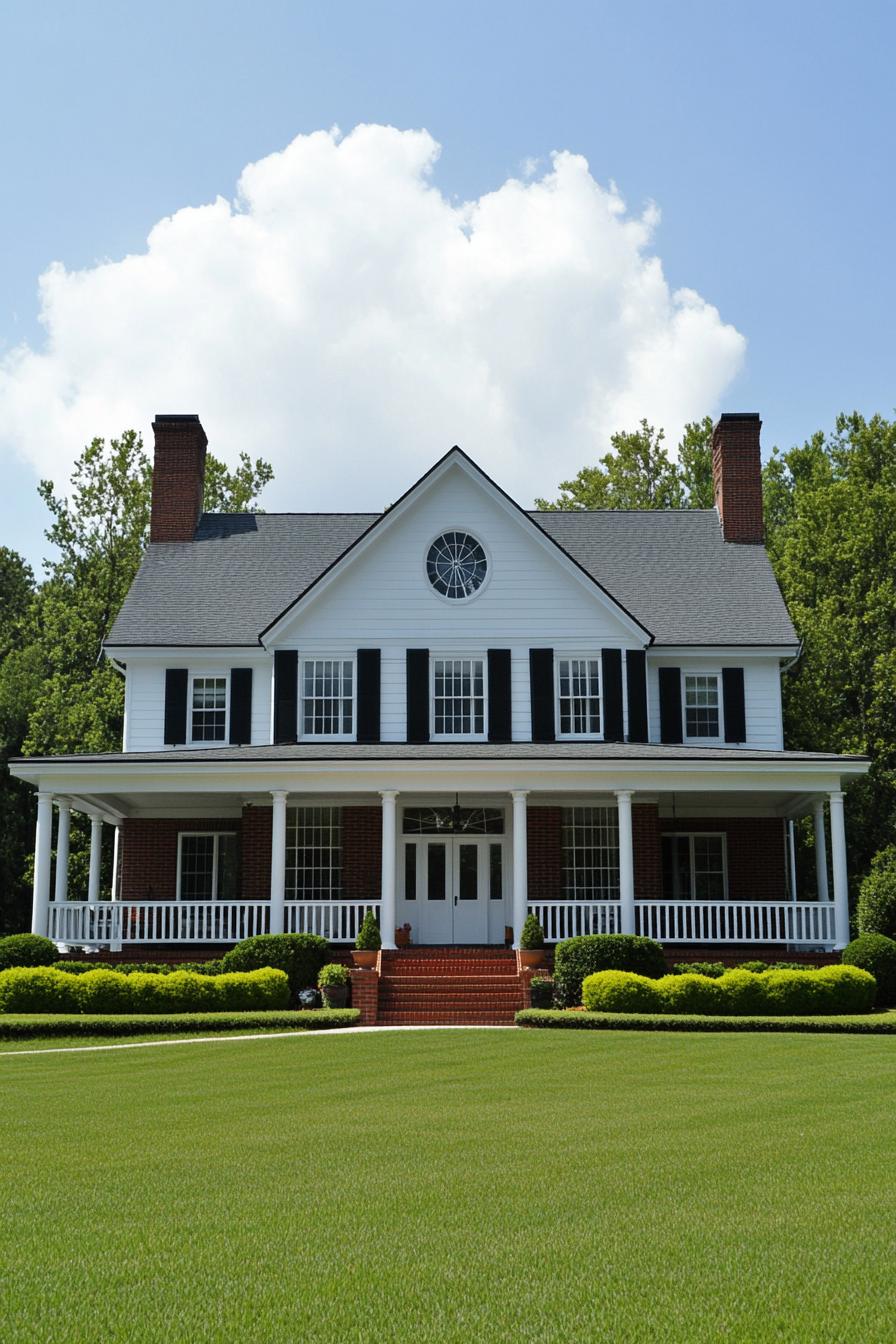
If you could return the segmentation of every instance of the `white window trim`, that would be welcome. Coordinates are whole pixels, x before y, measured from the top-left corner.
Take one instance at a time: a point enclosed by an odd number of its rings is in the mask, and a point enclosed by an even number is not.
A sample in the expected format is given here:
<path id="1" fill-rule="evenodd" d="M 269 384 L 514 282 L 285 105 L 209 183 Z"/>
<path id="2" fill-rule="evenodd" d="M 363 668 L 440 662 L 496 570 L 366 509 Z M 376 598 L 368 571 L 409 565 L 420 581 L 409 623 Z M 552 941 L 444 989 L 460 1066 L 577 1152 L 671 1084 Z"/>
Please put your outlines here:
<path id="1" fill-rule="evenodd" d="M 229 671 L 214 670 L 209 671 L 198 670 L 190 672 L 188 680 L 188 699 L 187 708 L 189 732 L 189 745 L 200 747 L 212 747 L 219 744 L 225 744 L 229 743 L 230 723 L 230 679 Z M 204 738 L 194 738 L 193 733 L 194 714 L 193 695 L 194 683 L 198 680 L 223 680 L 225 685 L 224 714 L 224 737 L 214 739 Z"/>
<path id="2" fill-rule="evenodd" d="M 604 710 L 602 664 L 601 651 L 588 653 L 580 652 L 555 652 L 554 666 L 555 706 L 555 735 L 557 740 L 604 741 Z M 600 733 L 562 733 L 560 726 L 561 719 L 560 706 L 560 662 L 574 660 L 596 661 L 598 668 L 598 697 L 601 728 Z"/>
<path id="3" fill-rule="evenodd" d="M 489 716 L 489 695 L 488 662 L 487 653 L 480 651 L 459 651 L 443 652 L 431 651 L 429 673 L 429 700 L 430 734 L 431 738 L 440 742 L 457 741 L 463 742 L 488 740 Z M 483 686 L 483 733 L 455 734 L 437 733 L 435 729 L 436 716 L 435 711 L 435 665 L 437 661 L 478 661 L 482 663 Z"/>
<path id="4" fill-rule="evenodd" d="M 727 901 L 729 897 L 727 843 L 727 833 L 723 831 L 714 831 L 696 830 L 694 831 L 667 831 L 661 832 L 661 839 L 670 838 L 687 838 L 689 843 L 689 852 L 691 891 L 689 898 L 691 902 L 697 901 L 695 886 L 694 839 L 699 838 L 717 838 L 721 840 L 722 846 L 722 865 L 724 894 L 722 899 Z M 664 893 L 663 900 L 675 901 L 675 897 Z"/>
<path id="5" fill-rule="evenodd" d="M 182 842 L 185 837 L 210 837 L 214 838 L 212 865 L 212 891 L 216 892 L 218 885 L 219 850 L 220 836 L 231 836 L 236 838 L 238 832 L 226 830 L 216 831 L 204 830 L 202 831 L 179 831 L 177 846 L 176 895 L 176 900 L 181 902 L 182 856 Z M 218 898 L 213 895 L 208 900 L 216 903 Z"/>
<path id="6" fill-rule="evenodd" d="M 723 689 L 721 667 L 690 667 L 681 667 L 680 693 L 682 722 L 682 734 L 684 742 L 706 745 L 724 745 L 724 712 Z M 719 733 L 713 736 L 699 735 L 691 735 L 687 733 L 686 677 L 715 677 L 717 682 L 719 726 Z"/>
<path id="7" fill-rule="evenodd" d="M 490 583 L 493 567 L 490 549 L 476 530 L 472 531 L 467 525 L 446 525 L 441 527 L 428 540 L 423 552 L 421 570 L 426 587 L 429 593 L 443 603 L 451 607 L 458 608 L 476 600 L 483 593 Z M 486 558 L 486 573 L 482 583 L 473 593 L 461 598 L 453 598 L 439 592 L 430 582 L 427 566 L 429 552 L 435 542 L 448 532 L 464 533 L 480 545 Z"/>
<path id="8" fill-rule="evenodd" d="M 329 742 L 342 741 L 355 741 L 357 732 L 357 654 L 347 654 L 317 653 L 299 657 L 297 674 L 298 678 L 297 699 L 298 708 L 297 741 Z M 352 689 L 351 704 L 352 727 L 349 733 L 316 733 L 304 731 L 304 670 L 307 665 L 326 661 L 352 664 Z"/>

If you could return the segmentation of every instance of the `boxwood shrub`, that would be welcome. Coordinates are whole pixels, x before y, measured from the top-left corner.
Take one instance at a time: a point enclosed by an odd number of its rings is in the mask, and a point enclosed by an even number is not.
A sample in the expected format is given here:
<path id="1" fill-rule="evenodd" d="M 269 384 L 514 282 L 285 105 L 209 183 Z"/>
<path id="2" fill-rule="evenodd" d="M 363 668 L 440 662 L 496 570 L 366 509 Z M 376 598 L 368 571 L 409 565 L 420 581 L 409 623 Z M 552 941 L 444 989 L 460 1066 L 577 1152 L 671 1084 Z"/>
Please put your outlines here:
<path id="1" fill-rule="evenodd" d="M 83 974 L 96 970 L 111 970 L 124 975 L 139 974 L 168 975 L 183 971 L 189 971 L 199 975 L 212 976 L 224 973 L 224 965 L 221 959 L 198 962 L 156 963 L 136 963 L 88 961 L 69 959 L 60 959 L 51 963 L 55 968 L 70 974 Z"/>
<path id="2" fill-rule="evenodd" d="M 13 967 L 0 972 L 0 1013 L 76 1013 L 80 1011 L 76 978 L 65 975 L 48 966 L 32 967 Z"/>
<path id="3" fill-rule="evenodd" d="M 602 971 L 585 978 L 582 988 L 582 1002 L 587 1011 L 682 1015 L 818 1016 L 868 1013 L 874 1005 L 876 983 L 873 976 L 858 967 L 836 966 L 814 970 L 753 972 L 737 969 L 715 979 L 692 975 L 666 976 L 656 980 L 630 972 Z"/>
<path id="4" fill-rule="evenodd" d="M 713 978 L 717 978 L 725 974 L 729 967 L 721 962 L 692 962 L 690 963 L 678 963 L 673 966 L 673 973 L 677 975 L 692 974 Z"/>
<path id="5" fill-rule="evenodd" d="M 863 933 L 846 946 L 841 959 L 843 964 L 862 968 L 875 976 L 878 988 L 877 1000 L 878 1006 L 896 1006 L 896 941 L 880 933 Z"/>
<path id="6" fill-rule="evenodd" d="M 224 954 L 223 963 L 225 972 L 246 972 L 269 967 L 281 970 L 286 973 L 293 996 L 304 988 L 316 985 L 319 972 L 328 959 L 329 945 L 326 939 L 312 934 L 265 934 L 243 940 Z"/>
<path id="7" fill-rule="evenodd" d="M 26 967 L 49 966 L 58 959 L 58 951 L 54 942 L 48 938 L 28 933 L 0 937 L 0 971 L 13 967 Z"/>
<path id="8" fill-rule="evenodd" d="M 654 1013 L 663 1011 L 663 1000 L 657 987 L 658 981 L 632 972 L 608 970 L 586 976 L 582 984 L 582 1001 L 586 1010 L 601 1012 Z"/>
<path id="9" fill-rule="evenodd" d="M 211 977 L 189 972 L 176 972 L 166 975 L 135 973 L 127 975 L 112 970 L 96 969 L 76 976 L 50 967 L 10 968 L 0 974 L 0 1013 L 76 1013 L 92 1015 L 161 1014 L 255 1011 L 285 1009 L 291 1000 L 286 972 L 270 968 Z"/>
<path id="10" fill-rule="evenodd" d="M 634 935 L 587 935 L 571 938 L 558 943 L 555 952 L 554 975 L 557 1001 L 566 1007 L 580 1004 L 583 979 L 595 973 L 612 970 L 632 972 L 656 980 L 666 973 L 666 965 L 660 945 L 651 939 Z"/>

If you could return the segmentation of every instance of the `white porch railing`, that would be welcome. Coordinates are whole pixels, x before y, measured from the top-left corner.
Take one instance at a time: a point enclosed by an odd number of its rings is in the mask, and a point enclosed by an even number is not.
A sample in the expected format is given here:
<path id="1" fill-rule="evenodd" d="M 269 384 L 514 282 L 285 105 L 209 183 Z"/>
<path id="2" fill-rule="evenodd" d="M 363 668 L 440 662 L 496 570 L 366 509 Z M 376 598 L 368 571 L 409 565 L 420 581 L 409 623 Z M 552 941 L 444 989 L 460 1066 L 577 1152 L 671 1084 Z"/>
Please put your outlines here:
<path id="1" fill-rule="evenodd" d="M 380 902 L 316 901 L 285 901 L 285 931 L 292 933 L 311 933 L 319 935 L 334 943 L 354 943 L 362 922 L 367 911 L 372 909 L 379 920 L 380 912 Z"/>
<path id="2" fill-rule="evenodd" d="M 635 932 L 663 943 L 808 944 L 834 946 L 835 940 L 834 902 L 685 902 L 635 900 Z M 621 932 L 620 901 L 537 901 L 528 903 L 528 911 L 536 916 L 549 943 L 584 934 Z"/>
<path id="3" fill-rule="evenodd" d="M 202 943 L 227 944 L 270 931 L 270 901 L 204 902 L 177 901 L 107 902 L 50 902 L 48 914 L 48 936 L 55 941 L 68 944 L 99 945 Z M 372 908 L 379 916 L 379 902 L 314 901 L 286 901 L 284 909 L 285 931 L 316 933 L 335 943 L 353 943 L 367 910 Z"/>
<path id="4" fill-rule="evenodd" d="M 607 934 L 620 932 L 620 901 L 609 900 L 605 901 L 592 901 L 528 902 L 528 911 L 535 915 L 544 932 L 546 941 L 553 943 L 571 937 L 589 934 Z"/>

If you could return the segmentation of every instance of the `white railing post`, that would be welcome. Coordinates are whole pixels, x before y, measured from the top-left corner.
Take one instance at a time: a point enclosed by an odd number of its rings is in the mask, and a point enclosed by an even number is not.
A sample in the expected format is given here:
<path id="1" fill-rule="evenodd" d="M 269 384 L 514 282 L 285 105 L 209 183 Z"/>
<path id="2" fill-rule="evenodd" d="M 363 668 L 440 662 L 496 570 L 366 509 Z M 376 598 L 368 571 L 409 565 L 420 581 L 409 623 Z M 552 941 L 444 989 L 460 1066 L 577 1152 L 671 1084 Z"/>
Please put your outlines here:
<path id="1" fill-rule="evenodd" d="M 286 807 L 287 791 L 275 790 L 272 794 L 272 840 L 270 906 L 270 933 L 283 934 L 284 926 L 285 879 L 286 873 Z"/>
<path id="2" fill-rule="evenodd" d="M 513 947 L 518 949 L 527 912 L 528 892 L 527 851 L 527 804 L 528 790 L 515 790 L 511 792 L 512 802 L 512 846 L 513 880 L 512 893 Z"/>
<path id="3" fill-rule="evenodd" d="M 818 901 L 829 901 L 828 873 L 825 830 L 824 821 L 824 800 L 820 798 L 815 800 L 813 807 L 814 815 L 814 832 L 816 867 Z"/>
<path id="4" fill-rule="evenodd" d="M 631 791 L 622 790 L 616 792 L 618 811 L 620 906 L 620 931 L 624 934 L 635 934 L 635 909 L 632 830 Z"/>
<path id="5" fill-rule="evenodd" d="M 395 938 L 396 918 L 396 842 L 397 792 L 393 790 L 381 791 L 382 809 L 381 909 L 380 922 L 381 944 L 384 949 L 392 950 L 396 948 Z"/>
<path id="6" fill-rule="evenodd" d="M 119 876 L 120 860 L 121 828 L 119 824 L 115 824 L 113 834 L 113 858 L 112 862 L 111 899 L 116 902 L 119 898 Z"/>
<path id="7" fill-rule="evenodd" d="M 52 839 L 53 805 L 53 794 L 38 791 L 33 884 L 32 933 L 47 937 L 48 929 Z"/>
<path id="8" fill-rule="evenodd" d="M 92 903 L 99 901 L 100 895 L 101 852 L 102 840 L 102 818 L 92 815 L 91 820 L 90 851 L 88 887 L 88 901 Z"/>
<path id="9" fill-rule="evenodd" d="M 846 946 L 849 941 L 849 916 L 847 867 L 844 818 L 844 794 L 840 790 L 829 793 L 834 901 L 835 949 L 840 950 Z"/>
<path id="10" fill-rule="evenodd" d="M 67 801 L 58 800 L 57 805 L 58 813 L 54 899 L 55 903 L 60 904 L 66 902 L 68 897 L 68 874 L 70 839 L 70 829 L 71 807 Z"/>

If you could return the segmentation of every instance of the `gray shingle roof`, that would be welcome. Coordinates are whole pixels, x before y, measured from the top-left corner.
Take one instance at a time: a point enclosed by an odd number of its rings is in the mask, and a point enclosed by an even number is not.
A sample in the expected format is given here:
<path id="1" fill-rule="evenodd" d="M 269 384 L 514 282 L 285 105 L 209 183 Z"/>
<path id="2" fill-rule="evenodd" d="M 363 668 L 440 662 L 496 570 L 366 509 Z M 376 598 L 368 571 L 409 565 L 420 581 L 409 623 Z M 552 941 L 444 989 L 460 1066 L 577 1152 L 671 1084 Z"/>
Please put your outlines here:
<path id="1" fill-rule="evenodd" d="M 715 510 L 688 511 L 615 511 L 530 513 L 530 517 L 580 565 L 652 633 L 657 644 L 796 644 L 796 637 L 763 547 L 724 543 Z M 382 515 L 372 514 L 235 514 L 202 516 L 193 542 L 150 545 L 106 644 L 110 645 L 257 645 L 259 634 Z"/>

